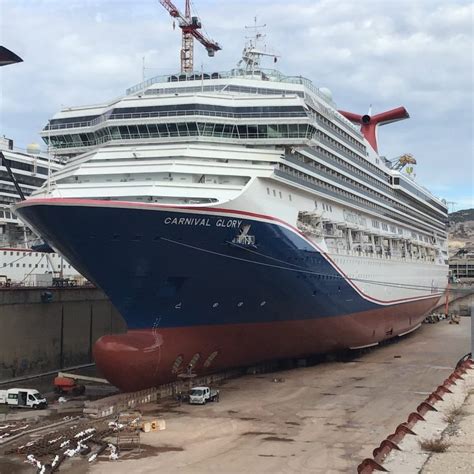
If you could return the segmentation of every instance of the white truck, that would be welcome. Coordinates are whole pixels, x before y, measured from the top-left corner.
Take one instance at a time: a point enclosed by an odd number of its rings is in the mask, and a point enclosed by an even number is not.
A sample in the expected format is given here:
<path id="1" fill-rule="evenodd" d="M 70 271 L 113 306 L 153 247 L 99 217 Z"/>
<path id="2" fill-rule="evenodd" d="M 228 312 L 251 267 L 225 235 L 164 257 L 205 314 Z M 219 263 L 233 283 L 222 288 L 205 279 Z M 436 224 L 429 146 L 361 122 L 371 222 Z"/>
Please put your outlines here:
<path id="1" fill-rule="evenodd" d="M 27 408 L 39 409 L 47 407 L 47 401 L 36 389 L 16 388 L 11 388 L 13 389 L 0 390 L 0 404 L 4 404 L 12 407 Z"/>
<path id="2" fill-rule="evenodd" d="M 219 391 L 205 386 L 201 386 L 199 387 L 194 387 L 190 390 L 189 395 L 189 404 L 204 404 L 210 401 L 219 401 Z"/>

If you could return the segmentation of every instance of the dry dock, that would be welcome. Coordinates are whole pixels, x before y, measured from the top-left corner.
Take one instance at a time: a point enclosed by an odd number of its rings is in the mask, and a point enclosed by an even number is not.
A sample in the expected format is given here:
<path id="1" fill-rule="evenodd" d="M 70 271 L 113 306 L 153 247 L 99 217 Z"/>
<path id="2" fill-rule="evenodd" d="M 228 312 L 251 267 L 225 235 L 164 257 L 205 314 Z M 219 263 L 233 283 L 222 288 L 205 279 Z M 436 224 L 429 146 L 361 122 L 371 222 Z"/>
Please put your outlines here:
<path id="1" fill-rule="evenodd" d="M 327 362 L 311 367 L 269 374 L 248 376 L 230 381 L 221 387 L 221 402 L 201 407 L 184 405 L 170 409 L 166 405 L 150 407 L 150 414 L 163 416 L 168 424 L 165 431 L 142 434 L 142 442 L 152 457 L 140 457 L 128 460 L 124 457 L 114 464 L 101 462 L 87 468 L 93 473 L 165 472 L 208 473 L 256 473 L 267 472 L 290 473 L 298 472 L 341 473 L 355 472 L 361 460 L 370 456 L 374 448 L 437 386 L 451 373 L 458 359 L 469 350 L 469 318 L 462 318 L 460 325 L 450 325 L 445 321 L 432 325 L 423 325 L 416 333 L 362 355 L 349 362 Z"/>
<path id="2" fill-rule="evenodd" d="M 407 417 L 409 413 L 451 373 L 458 359 L 469 351 L 470 318 L 461 318 L 461 325 L 451 325 L 446 321 L 424 326 L 414 333 L 345 361 L 328 361 L 309 367 L 264 374 L 249 375 L 222 383 L 220 402 L 201 406 L 180 405 L 173 400 L 167 399 L 141 407 L 144 419 L 164 418 L 167 430 L 141 434 L 142 452 L 123 452 L 118 461 L 109 461 L 106 457 L 90 465 L 81 456 L 67 461 L 60 467 L 60 472 L 89 473 L 194 473 L 354 473 L 362 459 L 372 456 L 372 450 Z M 0 457 L 0 472 L 35 472 L 34 468 L 22 464 L 23 456 Z"/>

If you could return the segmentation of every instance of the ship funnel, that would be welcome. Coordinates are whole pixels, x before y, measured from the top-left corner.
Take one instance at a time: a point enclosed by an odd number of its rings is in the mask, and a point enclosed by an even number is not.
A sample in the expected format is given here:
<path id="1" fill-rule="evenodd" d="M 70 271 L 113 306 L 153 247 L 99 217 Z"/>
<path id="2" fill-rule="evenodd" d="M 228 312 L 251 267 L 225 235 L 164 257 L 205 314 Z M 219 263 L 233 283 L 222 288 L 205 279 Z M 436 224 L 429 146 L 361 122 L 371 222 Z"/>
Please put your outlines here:
<path id="1" fill-rule="evenodd" d="M 342 115 L 350 121 L 361 125 L 361 131 L 366 139 L 377 153 L 378 151 L 376 133 L 378 125 L 383 125 L 405 119 L 410 117 L 407 111 L 403 106 L 394 109 L 374 115 L 361 115 L 350 112 L 339 110 Z"/>

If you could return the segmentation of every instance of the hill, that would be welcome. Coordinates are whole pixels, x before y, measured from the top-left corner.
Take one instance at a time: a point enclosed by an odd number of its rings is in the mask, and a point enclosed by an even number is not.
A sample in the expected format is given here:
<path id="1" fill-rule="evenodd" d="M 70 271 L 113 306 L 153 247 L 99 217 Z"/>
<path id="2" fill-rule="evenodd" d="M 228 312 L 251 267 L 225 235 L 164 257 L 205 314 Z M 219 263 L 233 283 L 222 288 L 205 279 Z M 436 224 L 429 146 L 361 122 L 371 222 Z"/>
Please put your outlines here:
<path id="1" fill-rule="evenodd" d="M 461 210 L 460 210 L 449 214 L 449 221 L 455 223 L 459 222 L 474 221 L 474 208 L 469 209 Z"/>
<path id="2" fill-rule="evenodd" d="M 467 243 L 474 244 L 474 208 L 461 210 L 449 214 L 449 245 L 450 255 L 465 247 Z"/>

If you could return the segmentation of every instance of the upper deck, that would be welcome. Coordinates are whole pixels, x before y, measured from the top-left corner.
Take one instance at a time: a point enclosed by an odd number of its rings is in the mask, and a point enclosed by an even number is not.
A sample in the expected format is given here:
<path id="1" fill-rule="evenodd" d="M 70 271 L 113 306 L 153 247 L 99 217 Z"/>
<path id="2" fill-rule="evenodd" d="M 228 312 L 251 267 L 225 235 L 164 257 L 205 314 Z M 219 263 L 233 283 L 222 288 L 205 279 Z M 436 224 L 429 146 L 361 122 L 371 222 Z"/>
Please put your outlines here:
<path id="1" fill-rule="evenodd" d="M 432 208 L 433 212 L 444 214 L 446 206 L 422 189 L 403 197 L 395 183 L 395 176 L 399 176 L 370 146 L 358 127 L 339 113 L 329 91 L 323 88 L 319 89 L 308 79 L 301 76 L 286 76 L 274 69 L 260 69 L 251 71 L 239 68 L 223 72 L 178 74 L 153 77 L 128 89 L 125 96 L 100 105 L 68 108 L 56 114 L 42 132 L 43 139 L 50 144 L 58 155 L 73 157 L 97 151 L 106 146 L 145 147 L 181 144 L 185 147 L 208 143 L 221 147 L 234 146 L 280 150 L 289 157 L 288 150 L 300 151 L 311 148 L 309 159 L 314 168 L 313 160 L 338 167 L 343 165 L 350 175 L 340 177 L 345 183 L 349 179 L 366 182 L 388 192 L 394 198 L 398 195 L 408 202 L 414 201 Z M 338 174 L 337 168 L 330 171 L 332 178 Z"/>

